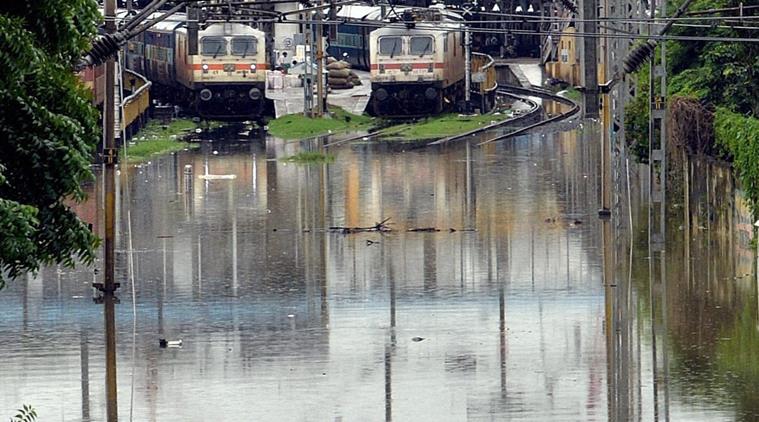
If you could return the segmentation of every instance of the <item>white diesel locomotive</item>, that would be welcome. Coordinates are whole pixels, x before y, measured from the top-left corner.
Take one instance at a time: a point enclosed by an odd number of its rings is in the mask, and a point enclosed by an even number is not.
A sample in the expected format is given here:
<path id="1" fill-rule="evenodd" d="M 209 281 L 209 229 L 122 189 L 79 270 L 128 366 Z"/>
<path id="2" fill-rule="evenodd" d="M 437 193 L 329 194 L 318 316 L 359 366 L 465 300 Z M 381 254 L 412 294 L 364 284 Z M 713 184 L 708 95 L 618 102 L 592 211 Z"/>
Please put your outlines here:
<path id="1" fill-rule="evenodd" d="M 453 107 L 462 100 L 464 95 L 465 57 L 460 24 L 447 18 L 440 11 L 432 9 L 406 9 L 395 24 L 372 31 L 370 35 L 370 63 L 372 94 L 370 102 L 370 112 L 375 115 L 389 117 L 412 117 L 436 114 Z"/>

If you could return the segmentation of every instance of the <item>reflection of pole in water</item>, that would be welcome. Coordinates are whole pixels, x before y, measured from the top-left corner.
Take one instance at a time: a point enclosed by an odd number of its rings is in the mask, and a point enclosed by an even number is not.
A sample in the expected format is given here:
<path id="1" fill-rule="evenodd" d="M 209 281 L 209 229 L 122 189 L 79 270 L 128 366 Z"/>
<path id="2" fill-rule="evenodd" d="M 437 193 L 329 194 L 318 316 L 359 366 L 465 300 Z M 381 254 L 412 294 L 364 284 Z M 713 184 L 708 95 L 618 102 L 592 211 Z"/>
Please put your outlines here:
<path id="1" fill-rule="evenodd" d="M 534 255 L 535 251 L 534 248 L 534 244 L 535 230 L 534 225 L 531 225 L 530 240 L 530 257 L 531 279 L 532 291 L 535 292 L 535 259 Z"/>
<path id="2" fill-rule="evenodd" d="M 499 284 L 499 328 L 500 362 L 500 374 L 501 396 L 504 400 L 507 395 L 506 360 L 506 356 L 507 348 L 506 350 L 505 309 L 505 287 L 502 281 Z"/>
<path id="3" fill-rule="evenodd" d="M 385 348 L 384 360 L 385 380 L 385 421 L 389 422 L 392 421 L 392 345 L 388 344 Z"/>
<path id="4" fill-rule="evenodd" d="M 191 164 L 187 164 L 184 168 L 183 173 L 184 196 L 185 204 L 185 218 L 188 222 L 193 214 L 193 206 L 194 202 L 193 193 L 193 168 Z"/>
<path id="5" fill-rule="evenodd" d="M 234 179 L 230 179 L 228 195 L 229 206 L 232 212 L 232 292 L 234 296 L 237 296 L 238 286 L 238 258 L 237 220 L 237 210 L 234 192 Z"/>
<path id="6" fill-rule="evenodd" d="M 396 343 L 396 335 L 395 331 L 396 323 L 396 298 L 395 279 L 392 266 L 390 262 L 386 257 L 385 242 L 382 242 L 381 255 L 381 259 L 385 267 L 385 272 L 389 286 L 390 304 L 390 336 L 389 341 L 385 347 L 384 359 L 385 381 L 385 421 L 392 421 L 392 358 Z"/>
<path id="7" fill-rule="evenodd" d="M 87 330 L 83 326 L 80 330 L 80 357 L 81 375 L 80 379 L 81 383 L 81 393 L 82 421 L 86 422 L 90 420 L 90 405 L 89 382 L 89 361 L 88 338 Z"/>
<path id="8" fill-rule="evenodd" d="M 106 341 L 106 397 L 107 421 L 112 422 L 117 421 L 118 417 L 117 404 L 117 389 L 116 366 L 115 313 L 115 306 L 116 298 L 113 292 L 106 291 L 103 298 L 104 302 L 105 333 Z"/>
<path id="9" fill-rule="evenodd" d="M 652 341 L 652 362 L 653 384 L 654 418 L 657 422 L 662 415 L 665 421 L 669 421 L 668 361 L 666 335 L 667 326 L 666 283 L 665 253 L 649 239 L 649 291 L 651 307 Z M 654 261 L 658 259 L 659 263 L 658 272 Z M 662 402 L 660 407 L 660 397 Z"/>
<path id="10" fill-rule="evenodd" d="M 465 174 L 466 180 L 465 187 L 466 185 L 465 223 L 465 227 L 469 228 L 473 227 L 472 220 L 472 213 L 473 207 L 472 200 L 473 196 L 472 189 L 472 175 L 471 152 L 471 143 L 467 141 L 466 146 L 466 176 Z"/>

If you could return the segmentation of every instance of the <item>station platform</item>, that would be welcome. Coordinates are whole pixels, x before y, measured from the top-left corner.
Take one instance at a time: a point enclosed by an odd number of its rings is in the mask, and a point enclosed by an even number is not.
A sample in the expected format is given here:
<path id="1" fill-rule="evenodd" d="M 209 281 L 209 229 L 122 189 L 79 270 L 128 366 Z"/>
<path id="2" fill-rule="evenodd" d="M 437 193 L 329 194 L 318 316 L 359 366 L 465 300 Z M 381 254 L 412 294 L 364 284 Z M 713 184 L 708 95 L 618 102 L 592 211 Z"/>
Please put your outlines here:
<path id="1" fill-rule="evenodd" d="M 369 78 L 370 74 L 366 71 L 352 70 L 359 78 L 362 84 L 349 89 L 328 89 L 327 100 L 328 105 L 332 105 L 354 114 L 363 114 L 368 104 L 371 93 L 371 84 Z M 304 105 L 304 90 L 302 86 L 291 86 L 300 82 L 294 78 L 290 77 L 285 79 L 282 89 L 272 89 L 267 81 L 267 87 L 265 93 L 266 98 L 273 100 L 275 108 L 275 117 L 278 118 L 285 115 L 290 114 L 302 113 Z"/>
<path id="2" fill-rule="evenodd" d="M 542 86 L 543 72 L 538 59 L 530 58 L 514 58 L 510 59 L 495 59 L 496 67 L 509 67 L 511 71 L 521 86 L 527 88 L 531 86 Z"/>

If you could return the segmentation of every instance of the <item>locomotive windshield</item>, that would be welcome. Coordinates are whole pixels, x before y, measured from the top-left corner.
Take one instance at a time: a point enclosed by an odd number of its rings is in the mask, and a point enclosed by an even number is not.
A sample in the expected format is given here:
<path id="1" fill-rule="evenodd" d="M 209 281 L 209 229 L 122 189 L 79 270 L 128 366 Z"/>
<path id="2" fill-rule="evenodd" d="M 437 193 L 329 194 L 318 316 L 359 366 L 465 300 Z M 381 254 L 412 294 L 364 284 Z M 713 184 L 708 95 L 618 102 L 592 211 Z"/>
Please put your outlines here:
<path id="1" fill-rule="evenodd" d="M 428 36 L 415 36 L 410 38 L 410 54 L 422 56 L 426 54 L 432 54 L 433 50 L 433 38 Z"/>
<path id="2" fill-rule="evenodd" d="M 257 39 L 252 37 L 234 37 L 231 42 L 232 55 L 245 57 L 249 55 L 253 55 L 257 53 Z"/>
<path id="3" fill-rule="evenodd" d="M 384 55 L 388 55 L 392 57 L 397 54 L 400 54 L 402 49 L 402 41 L 401 37 L 383 37 L 379 39 L 379 54 Z"/>
<path id="4" fill-rule="evenodd" d="M 201 40 L 201 54 L 205 56 L 211 56 L 215 58 L 219 55 L 227 55 L 227 41 L 222 37 L 206 37 Z"/>

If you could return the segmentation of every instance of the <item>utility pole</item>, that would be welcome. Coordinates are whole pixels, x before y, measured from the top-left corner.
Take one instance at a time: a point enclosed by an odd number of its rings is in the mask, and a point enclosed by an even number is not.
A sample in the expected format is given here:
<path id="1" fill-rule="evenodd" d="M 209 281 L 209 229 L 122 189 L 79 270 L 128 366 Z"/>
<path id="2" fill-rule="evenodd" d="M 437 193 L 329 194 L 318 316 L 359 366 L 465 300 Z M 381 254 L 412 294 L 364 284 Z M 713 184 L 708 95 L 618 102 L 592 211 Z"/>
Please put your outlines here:
<path id="1" fill-rule="evenodd" d="M 194 56 L 198 54 L 198 44 L 199 23 L 198 8 L 190 3 L 187 3 L 186 7 L 187 25 L 188 47 L 188 55 Z"/>
<path id="2" fill-rule="evenodd" d="M 325 98 L 323 74 L 324 69 L 323 50 L 323 15 L 322 10 L 320 7 L 316 13 L 316 15 L 318 20 L 316 28 L 316 50 L 317 72 L 316 78 L 317 84 L 317 94 L 318 100 L 316 106 L 316 117 L 322 117 L 325 111 L 324 108 L 324 98 Z M 319 7 L 324 3 L 320 0 L 319 3 Z"/>
<path id="3" fill-rule="evenodd" d="M 312 74 L 311 45 L 311 33 L 313 29 L 313 14 L 309 11 L 307 11 L 308 17 L 304 32 L 304 56 L 303 60 L 304 70 L 303 76 L 304 98 L 304 115 L 307 117 L 313 117 L 313 95 Z"/>
<path id="4" fill-rule="evenodd" d="M 463 111 L 467 114 L 470 113 L 471 107 L 471 45 L 470 32 L 467 24 L 465 22 L 464 27 L 464 33 L 465 55 L 465 110 Z"/>
<path id="5" fill-rule="evenodd" d="M 112 56 L 105 62 L 105 80 L 104 119 L 105 143 L 103 152 L 105 188 L 105 204 L 104 283 L 95 286 L 103 293 L 106 347 L 106 409 L 108 422 L 114 422 L 118 421 L 117 401 L 115 325 L 115 290 L 119 287 L 115 280 L 115 262 L 114 257 L 115 237 L 115 168 L 117 164 L 118 152 L 115 143 L 115 115 L 116 111 L 115 102 L 115 61 Z M 104 5 L 105 27 L 107 33 L 113 35 L 116 31 L 115 13 L 116 7 L 116 0 L 106 0 Z"/>
<path id="6" fill-rule="evenodd" d="M 598 79 L 597 74 L 598 65 L 597 54 L 597 40 L 598 24 L 597 20 L 598 0 L 581 0 L 582 5 L 581 14 L 583 21 L 582 25 L 583 31 L 587 36 L 583 37 L 583 85 L 585 89 L 583 95 L 583 109 L 585 118 L 595 118 L 599 117 Z"/>
<path id="7" fill-rule="evenodd" d="M 649 191 L 648 227 L 649 243 L 649 284 L 651 305 L 652 341 L 654 385 L 654 415 L 665 420 L 669 420 L 669 396 L 668 381 L 669 373 L 667 335 L 667 292 L 666 269 L 666 178 L 667 174 L 666 131 L 667 80 L 666 73 L 666 42 L 659 43 L 660 55 L 652 54 L 649 79 Z M 650 0 L 651 32 L 654 32 L 657 8 L 662 19 L 666 18 L 667 0 Z M 666 24 L 660 32 L 666 31 L 670 24 Z M 687 1 L 680 7 L 689 5 Z"/>

